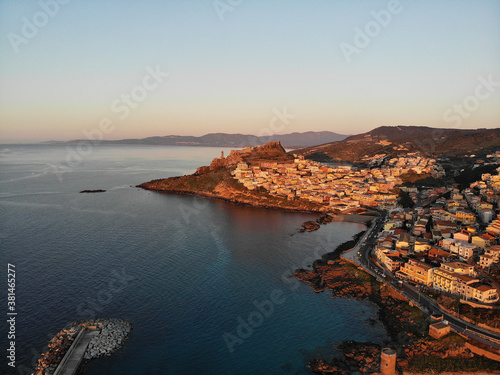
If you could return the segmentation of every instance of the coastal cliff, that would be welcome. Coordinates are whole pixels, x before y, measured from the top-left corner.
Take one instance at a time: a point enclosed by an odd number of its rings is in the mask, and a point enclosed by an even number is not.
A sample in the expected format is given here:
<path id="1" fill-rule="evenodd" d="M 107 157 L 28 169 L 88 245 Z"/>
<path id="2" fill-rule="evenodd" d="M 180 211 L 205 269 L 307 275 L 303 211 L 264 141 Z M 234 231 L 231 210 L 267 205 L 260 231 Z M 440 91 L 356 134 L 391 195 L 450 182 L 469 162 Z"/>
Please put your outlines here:
<path id="1" fill-rule="evenodd" d="M 251 166 L 257 166 L 263 163 L 276 162 L 293 162 L 294 158 L 285 151 L 279 142 L 270 142 L 265 145 L 246 148 L 242 150 L 234 150 L 226 157 L 215 158 L 209 166 L 199 167 L 196 172 L 190 175 L 154 180 L 138 185 L 143 189 L 167 193 L 198 195 L 218 199 L 237 204 L 249 205 L 256 207 L 311 212 L 328 212 L 329 208 L 322 204 L 296 199 L 290 200 L 284 197 L 275 196 L 270 194 L 264 189 L 258 189 L 250 190 L 233 178 L 231 172 L 240 163 L 246 163 Z"/>

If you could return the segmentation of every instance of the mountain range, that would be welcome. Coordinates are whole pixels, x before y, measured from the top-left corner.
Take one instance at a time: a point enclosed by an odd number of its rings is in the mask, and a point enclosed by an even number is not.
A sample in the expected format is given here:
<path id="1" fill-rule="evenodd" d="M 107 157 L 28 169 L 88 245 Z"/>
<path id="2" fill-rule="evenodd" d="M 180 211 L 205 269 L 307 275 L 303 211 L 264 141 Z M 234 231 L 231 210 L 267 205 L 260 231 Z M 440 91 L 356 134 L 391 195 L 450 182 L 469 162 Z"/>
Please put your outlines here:
<path id="1" fill-rule="evenodd" d="M 100 143 L 107 144 L 129 144 L 152 145 L 200 146 L 229 147 L 235 147 L 240 148 L 248 146 L 256 146 L 265 144 L 269 142 L 279 141 L 285 148 L 296 148 L 312 146 L 327 142 L 333 142 L 345 139 L 349 135 L 344 135 L 328 131 L 315 132 L 310 131 L 300 133 L 296 132 L 288 134 L 279 134 L 267 136 L 259 136 L 243 134 L 212 133 L 197 137 L 195 136 L 181 136 L 177 135 L 157 136 L 138 139 L 108 140 L 99 141 Z M 84 140 L 73 140 L 65 143 L 78 143 Z"/>
<path id="2" fill-rule="evenodd" d="M 358 162 L 378 155 L 395 156 L 407 153 L 416 152 L 429 157 L 461 157 L 465 155 L 494 153 L 500 149 L 500 128 L 488 129 L 464 129 L 434 128 L 423 126 L 382 126 L 365 133 L 350 136 L 328 131 L 315 132 L 311 131 L 278 135 L 260 136 L 245 134 L 212 133 L 201 136 L 181 136 L 177 135 L 157 136 L 138 139 L 103 140 L 98 143 L 107 144 L 164 145 L 187 146 L 204 146 L 242 148 L 248 146 L 256 146 L 263 145 L 269 142 L 280 142 L 283 147 L 294 149 L 293 153 L 304 155 L 308 158 L 320 161 L 335 161 Z M 50 144 L 54 143 L 75 144 L 85 140 L 73 140 L 66 142 L 44 142 Z"/>

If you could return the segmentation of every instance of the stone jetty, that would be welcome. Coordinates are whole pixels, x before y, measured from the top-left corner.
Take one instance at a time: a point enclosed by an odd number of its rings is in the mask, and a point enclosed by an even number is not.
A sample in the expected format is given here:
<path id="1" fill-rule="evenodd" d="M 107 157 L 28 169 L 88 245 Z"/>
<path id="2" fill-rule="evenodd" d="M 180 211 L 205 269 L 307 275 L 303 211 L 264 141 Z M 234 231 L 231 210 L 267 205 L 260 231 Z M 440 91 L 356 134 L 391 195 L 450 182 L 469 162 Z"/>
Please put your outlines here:
<path id="1" fill-rule="evenodd" d="M 60 373 L 73 373 L 77 371 L 80 363 L 102 356 L 109 356 L 123 345 L 132 328 L 132 323 L 118 319 L 93 319 L 91 320 L 79 321 L 71 323 L 62 330 L 53 338 L 49 344 L 46 352 L 42 354 L 36 366 L 34 374 L 39 375 L 51 375 Z M 74 348 L 76 345 L 82 349 L 76 349 L 81 352 L 77 363 L 69 366 L 75 369 L 67 370 L 68 365 L 67 361 L 74 361 L 75 352 Z M 78 340 L 87 334 L 87 339 Z M 70 352 L 73 352 L 69 360 Z"/>
<path id="2" fill-rule="evenodd" d="M 75 339 L 80 329 L 79 325 L 72 324 L 61 330 L 49 343 L 45 352 L 41 354 L 36 366 L 34 374 L 39 375 L 52 375 Z"/>
<path id="3" fill-rule="evenodd" d="M 84 355 L 84 359 L 88 360 L 103 356 L 110 355 L 122 346 L 124 341 L 130 332 L 132 328 L 131 324 L 127 321 L 116 319 L 111 319 L 107 320 L 99 320 L 93 321 L 90 323 L 101 327 L 100 334 L 94 337 L 90 342 Z"/>

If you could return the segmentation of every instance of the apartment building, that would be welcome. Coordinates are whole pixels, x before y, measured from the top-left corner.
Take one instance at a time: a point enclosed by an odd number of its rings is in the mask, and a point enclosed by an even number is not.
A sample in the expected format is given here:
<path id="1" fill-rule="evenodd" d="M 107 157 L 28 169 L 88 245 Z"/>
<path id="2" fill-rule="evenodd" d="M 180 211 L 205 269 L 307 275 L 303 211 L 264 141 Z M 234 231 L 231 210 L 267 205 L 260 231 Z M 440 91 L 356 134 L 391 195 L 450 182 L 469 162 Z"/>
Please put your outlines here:
<path id="1" fill-rule="evenodd" d="M 421 261 L 414 259 L 410 259 L 407 263 L 396 272 L 396 276 L 402 279 L 428 286 L 432 286 L 432 276 L 434 271 L 433 267 Z"/>

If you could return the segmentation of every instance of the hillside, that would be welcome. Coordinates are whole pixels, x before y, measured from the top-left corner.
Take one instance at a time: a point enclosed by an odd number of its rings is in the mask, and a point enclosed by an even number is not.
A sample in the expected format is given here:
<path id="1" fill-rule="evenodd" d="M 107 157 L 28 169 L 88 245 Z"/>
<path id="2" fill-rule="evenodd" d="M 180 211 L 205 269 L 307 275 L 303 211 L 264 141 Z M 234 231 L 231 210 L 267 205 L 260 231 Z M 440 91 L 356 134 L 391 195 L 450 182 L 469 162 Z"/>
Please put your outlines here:
<path id="1" fill-rule="evenodd" d="M 271 195 L 265 190 L 250 190 L 233 178 L 231 171 L 239 162 L 245 162 L 255 165 L 266 162 L 274 161 L 279 162 L 293 162 L 293 157 L 285 151 L 279 142 L 271 142 L 264 145 L 231 152 L 227 157 L 214 159 L 209 166 L 199 167 L 195 173 L 190 175 L 155 180 L 138 185 L 143 189 L 169 193 L 195 195 L 199 195 L 219 199 L 230 202 L 258 207 L 300 211 L 321 212 L 328 210 L 324 205 L 300 200 L 288 200 L 284 198 Z"/>
<path id="2" fill-rule="evenodd" d="M 344 140 L 322 144 L 318 146 L 309 147 L 293 151 L 312 159 L 325 161 L 334 160 L 353 162 L 358 162 L 367 157 L 384 154 L 388 156 L 395 156 L 410 152 L 419 152 L 426 156 L 431 157 L 447 156 L 451 157 L 482 153 L 486 154 L 500 149 L 500 128 L 471 130 L 465 129 L 441 129 L 419 126 L 397 126 L 393 127 L 383 126 L 366 133 L 348 137 Z"/>
<path id="3" fill-rule="evenodd" d="M 344 139 L 348 136 L 328 131 L 318 132 L 309 131 L 300 133 L 296 132 L 288 134 L 265 136 L 259 136 L 244 134 L 211 133 L 199 137 L 193 136 L 183 136 L 173 135 L 149 137 L 140 139 L 106 140 L 100 142 L 104 144 L 128 144 L 151 145 L 199 146 L 222 147 L 232 147 L 239 148 L 263 145 L 269 142 L 279 141 L 284 147 L 293 148 L 313 146 L 321 143 L 339 141 Z M 77 143 L 83 140 L 74 140 L 67 143 Z"/>

